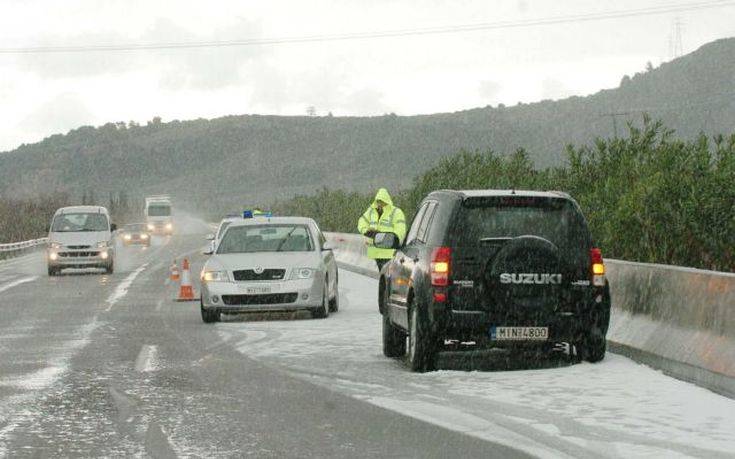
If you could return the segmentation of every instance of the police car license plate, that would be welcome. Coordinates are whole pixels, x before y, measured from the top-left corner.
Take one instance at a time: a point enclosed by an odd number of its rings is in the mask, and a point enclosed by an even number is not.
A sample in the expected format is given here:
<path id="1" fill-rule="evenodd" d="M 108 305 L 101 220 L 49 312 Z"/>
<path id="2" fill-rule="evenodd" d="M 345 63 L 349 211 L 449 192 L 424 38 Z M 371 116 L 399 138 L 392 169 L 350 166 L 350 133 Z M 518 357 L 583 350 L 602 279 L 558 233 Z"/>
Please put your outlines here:
<path id="1" fill-rule="evenodd" d="M 490 338 L 494 341 L 542 341 L 548 339 L 548 327 L 506 327 L 492 326 L 490 329 Z"/>
<path id="2" fill-rule="evenodd" d="M 240 286 L 242 291 L 244 288 L 245 293 L 250 294 L 267 294 L 279 291 L 280 284 L 274 284 L 270 285 L 262 285 Z"/>

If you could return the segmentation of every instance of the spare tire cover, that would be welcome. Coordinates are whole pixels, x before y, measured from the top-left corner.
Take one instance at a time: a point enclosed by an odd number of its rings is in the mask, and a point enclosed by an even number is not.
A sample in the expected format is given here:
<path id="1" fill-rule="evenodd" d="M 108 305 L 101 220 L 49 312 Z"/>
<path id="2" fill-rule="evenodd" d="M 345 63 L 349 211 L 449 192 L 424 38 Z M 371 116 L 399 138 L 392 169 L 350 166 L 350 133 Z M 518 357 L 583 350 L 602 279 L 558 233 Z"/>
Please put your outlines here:
<path id="1" fill-rule="evenodd" d="M 523 235 L 512 239 L 504 244 L 493 259 L 489 261 L 485 271 L 486 283 L 494 308 L 522 314 L 524 310 L 532 310 L 536 312 L 553 311 L 560 300 L 562 277 L 560 252 L 557 246 L 548 240 L 537 236 Z"/>

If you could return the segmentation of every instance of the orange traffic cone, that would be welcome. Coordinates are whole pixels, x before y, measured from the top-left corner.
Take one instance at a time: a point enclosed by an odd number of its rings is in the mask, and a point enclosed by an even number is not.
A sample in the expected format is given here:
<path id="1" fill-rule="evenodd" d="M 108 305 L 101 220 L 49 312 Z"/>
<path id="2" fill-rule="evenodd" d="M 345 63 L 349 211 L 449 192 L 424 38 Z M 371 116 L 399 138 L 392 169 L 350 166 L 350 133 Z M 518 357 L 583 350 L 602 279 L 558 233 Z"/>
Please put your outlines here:
<path id="1" fill-rule="evenodd" d="M 185 258 L 183 261 L 183 265 L 182 269 L 180 286 L 179 290 L 179 294 L 175 301 L 195 301 L 194 290 L 191 282 L 191 278 L 188 259 Z"/>
<path id="2" fill-rule="evenodd" d="M 180 276 L 176 260 L 174 260 L 170 268 L 170 281 L 178 281 L 180 280 Z"/>

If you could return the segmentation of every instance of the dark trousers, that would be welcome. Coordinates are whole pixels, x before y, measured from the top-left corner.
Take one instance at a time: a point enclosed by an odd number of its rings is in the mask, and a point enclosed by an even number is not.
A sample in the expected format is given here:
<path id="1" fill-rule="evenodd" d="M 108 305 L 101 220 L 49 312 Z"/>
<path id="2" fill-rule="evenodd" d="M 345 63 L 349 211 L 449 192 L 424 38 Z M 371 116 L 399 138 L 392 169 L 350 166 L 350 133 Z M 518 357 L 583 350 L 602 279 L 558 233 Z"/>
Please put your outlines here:
<path id="1" fill-rule="evenodd" d="M 375 261 L 377 265 L 379 271 L 383 269 L 381 268 L 390 260 L 388 259 L 376 259 Z"/>

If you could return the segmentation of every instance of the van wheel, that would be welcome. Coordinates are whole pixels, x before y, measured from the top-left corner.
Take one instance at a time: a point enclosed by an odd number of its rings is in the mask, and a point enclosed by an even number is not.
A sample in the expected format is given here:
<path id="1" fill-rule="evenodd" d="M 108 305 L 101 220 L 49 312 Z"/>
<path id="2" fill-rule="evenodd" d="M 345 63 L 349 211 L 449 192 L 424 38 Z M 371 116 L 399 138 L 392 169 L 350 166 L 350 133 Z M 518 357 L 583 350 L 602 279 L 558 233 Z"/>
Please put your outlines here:
<path id="1" fill-rule="evenodd" d="M 108 274 L 112 274 L 114 271 L 114 261 L 112 261 L 108 264 L 110 265 L 105 266 L 105 272 Z"/>
<path id="2" fill-rule="evenodd" d="M 404 332 L 392 324 L 388 315 L 388 314 L 383 315 L 382 332 L 383 352 L 385 356 L 390 358 L 401 357 L 406 354 L 406 336 Z"/>
<path id="3" fill-rule="evenodd" d="M 48 266 L 48 276 L 52 277 L 58 275 L 60 271 L 58 268 L 54 267 Z"/>
<path id="4" fill-rule="evenodd" d="M 417 305 L 412 305 L 410 310 L 409 329 L 408 365 L 411 371 L 417 372 L 434 371 L 436 366 L 436 344 L 428 329 L 425 318 L 424 320 Z"/>

